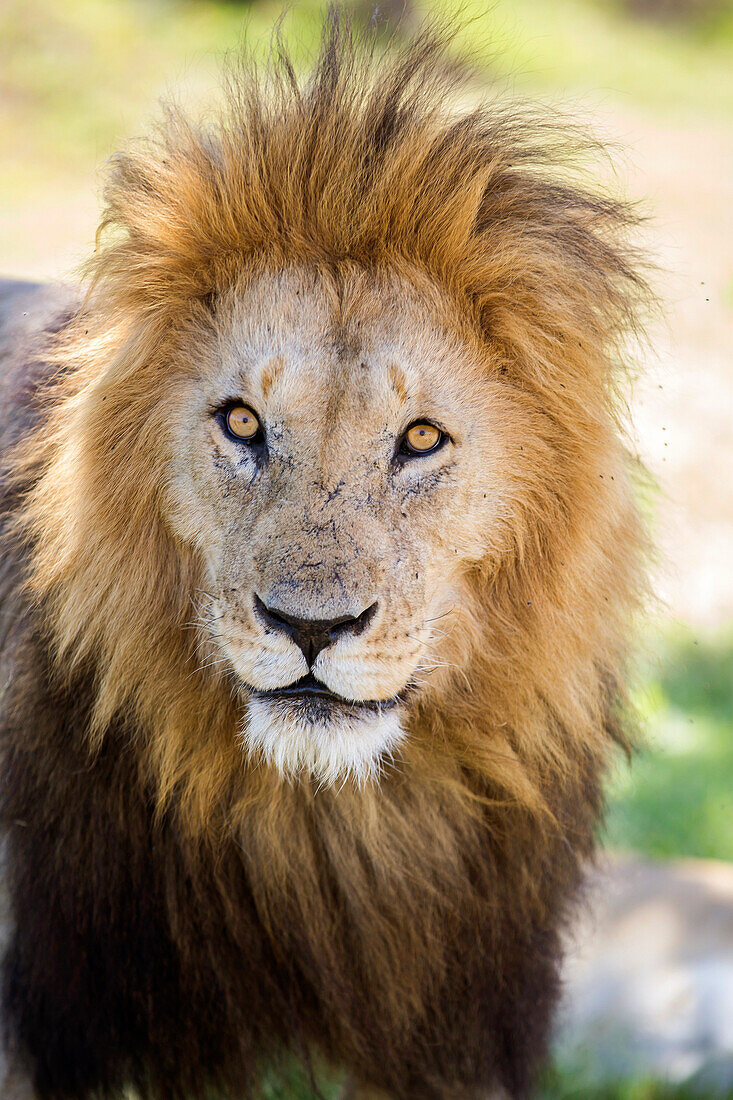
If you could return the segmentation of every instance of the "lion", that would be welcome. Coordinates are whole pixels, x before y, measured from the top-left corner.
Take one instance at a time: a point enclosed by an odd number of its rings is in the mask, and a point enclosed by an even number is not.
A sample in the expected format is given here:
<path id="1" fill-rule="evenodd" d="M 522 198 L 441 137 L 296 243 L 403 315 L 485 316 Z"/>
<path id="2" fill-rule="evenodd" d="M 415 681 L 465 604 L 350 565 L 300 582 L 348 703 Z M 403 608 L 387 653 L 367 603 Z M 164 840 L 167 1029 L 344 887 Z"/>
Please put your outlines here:
<path id="1" fill-rule="evenodd" d="M 257 1096 L 263 1070 L 290 1056 L 349 1074 L 351 1096 L 419 1100 L 528 1096 L 547 1051 L 567 930 L 601 822 L 604 767 L 633 737 L 625 687 L 633 622 L 645 595 L 646 549 L 623 424 L 630 337 L 642 323 L 646 281 L 633 245 L 634 209 L 586 186 L 571 169 L 579 142 L 538 111 L 496 98 L 476 107 L 457 106 L 461 72 L 445 58 L 451 36 L 432 28 L 386 52 L 369 46 L 334 12 L 313 71 L 301 78 L 282 49 L 264 74 L 248 62 L 233 71 L 219 119 L 200 124 L 171 109 L 155 136 L 112 159 L 98 244 L 81 289 L 5 285 L 2 310 L 3 514 L 1 719 L 3 876 L 7 898 L 2 991 L 6 1095 L 51 1100 Z"/>

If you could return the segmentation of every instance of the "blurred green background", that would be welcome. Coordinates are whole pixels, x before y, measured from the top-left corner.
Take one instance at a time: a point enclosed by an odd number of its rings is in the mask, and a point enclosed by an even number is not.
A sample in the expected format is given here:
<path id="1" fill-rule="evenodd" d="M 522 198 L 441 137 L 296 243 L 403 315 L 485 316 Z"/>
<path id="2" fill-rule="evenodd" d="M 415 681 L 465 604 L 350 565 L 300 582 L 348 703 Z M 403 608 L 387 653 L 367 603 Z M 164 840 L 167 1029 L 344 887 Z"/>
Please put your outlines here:
<path id="1" fill-rule="evenodd" d="M 718 0 L 460 0 L 468 44 L 478 57 L 487 85 L 500 85 L 519 95 L 539 96 L 578 116 L 616 146 L 614 186 L 643 201 L 650 218 L 645 245 L 660 265 L 658 289 L 668 305 L 668 320 L 656 323 L 646 361 L 632 397 L 636 445 L 660 486 L 655 511 L 660 560 L 655 584 L 661 600 L 645 628 L 636 691 L 648 747 L 630 766 L 620 761 L 611 780 L 608 840 L 614 846 L 660 857 L 690 856 L 733 861 L 733 361 L 733 7 Z M 280 0 L 65 0 L 0 0 L 0 276 L 67 278 L 92 247 L 102 167 L 109 154 L 156 118 L 160 96 L 203 110 L 214 102 L 221 57 L 245 39 L 264 55 L 273 23 L 281 13 Z M 292 5 L 283 28 L 305 57 L 317 41 L 324 6 L 314 0 Z M 400 17 L 406 34 L 426 11 L 455 11 L 454 0 L 386 2 L 379 15 L 389 23 Z M 638 1080 L 610 1090 L 603 1100 L 662 1100 L 685 1092 Z M 589 1095 L 558 1070 L 545 1082 L 545 1099 Z M 285 1083 L 265 1086 L 269 1097 L 305 1097 L 311 1094 L 295 1072 Z M 369 20 L 372 8 L 358 0 L 356 18 Z"/>

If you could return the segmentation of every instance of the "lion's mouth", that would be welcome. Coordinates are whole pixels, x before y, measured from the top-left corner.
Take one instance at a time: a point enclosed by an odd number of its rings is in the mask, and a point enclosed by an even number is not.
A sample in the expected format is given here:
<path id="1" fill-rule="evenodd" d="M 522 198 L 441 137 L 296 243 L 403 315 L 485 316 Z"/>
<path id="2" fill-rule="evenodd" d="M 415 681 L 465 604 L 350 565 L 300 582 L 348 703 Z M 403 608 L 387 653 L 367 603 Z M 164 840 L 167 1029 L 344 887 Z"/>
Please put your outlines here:
<path id="1" fill-rule="evenodd" d="M 283 687 L 275 689 L 253 691 L 253 696 L 289 709 L 296 709 L 309 717 L 333 717 L 334 713 L 343 712 L 353 713 L 366 712 L 378 713 L 392 708 L 398 703 L 397 697 L 382 701 L 370 700 L 351 700 L 337 694 L 310 673 L 295 682 Z"/>

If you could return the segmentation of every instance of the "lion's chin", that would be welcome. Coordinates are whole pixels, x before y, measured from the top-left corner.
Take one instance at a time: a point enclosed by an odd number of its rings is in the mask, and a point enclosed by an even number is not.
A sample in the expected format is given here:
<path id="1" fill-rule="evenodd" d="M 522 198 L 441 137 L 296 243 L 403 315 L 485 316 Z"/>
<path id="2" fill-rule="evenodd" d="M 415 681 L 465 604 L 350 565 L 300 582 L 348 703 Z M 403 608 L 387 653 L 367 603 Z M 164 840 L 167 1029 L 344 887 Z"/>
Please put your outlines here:
<path id="1" fill-rule="evenodd" d="M 310 776 L 323 786 L 338 785 L 350 780 L 360 785 L 379 778 L 384 765 L 404 736 L 398 707 L 374 709 L 352 705 L 333 705 L 330 701 L 317 698 L 291 700 L 259 696 L 250 699 L 241 738 L 246 751 L 255 759 L 264 760 L 276 768 L 283 778 L 292 779 L 301 776 Z"/>

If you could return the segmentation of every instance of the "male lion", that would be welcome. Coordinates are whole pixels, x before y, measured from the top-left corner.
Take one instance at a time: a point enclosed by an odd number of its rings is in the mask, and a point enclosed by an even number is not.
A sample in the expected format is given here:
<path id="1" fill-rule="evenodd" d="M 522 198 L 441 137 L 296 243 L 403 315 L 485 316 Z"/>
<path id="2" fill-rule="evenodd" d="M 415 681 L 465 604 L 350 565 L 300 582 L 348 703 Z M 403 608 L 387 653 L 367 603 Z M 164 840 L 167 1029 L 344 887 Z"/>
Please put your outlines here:
<path id="1" fill-rule="evenodd" d="M 144 1098 L 246 1097 L 286 1050 L 348 1069 L 357 1095 L 430 1100 L 529 1095 L 558 994 L 561 939 L 600 820 L 599 778 L 615 742 L 624 744 L 624 642 L 642 585 L 643 543 L 620 434 L 617 389 L 643 283 L 623 239 L 634 220 L 628 209 L 569 182 L 564 138 L 529 113 L 498 103 L 462 113 L 448 109 L 444 39 L 430 32 L 385 60 L 357 45 L 342 18 L 331 17 L 315 73 L 302 83 L 282 56 L 264 82 L 245 67 L 233 77 L 221 122 L 201 128 L 171 113 L 154 141 L 114 159 L 86 295 L 8 285 L 2 314 L 5 555 L 2 570 L 2 820 L 9 905 L 3 991 L 7 1096 L 78 1100 L 137 1094 Z"/>

